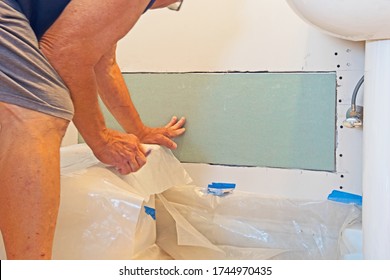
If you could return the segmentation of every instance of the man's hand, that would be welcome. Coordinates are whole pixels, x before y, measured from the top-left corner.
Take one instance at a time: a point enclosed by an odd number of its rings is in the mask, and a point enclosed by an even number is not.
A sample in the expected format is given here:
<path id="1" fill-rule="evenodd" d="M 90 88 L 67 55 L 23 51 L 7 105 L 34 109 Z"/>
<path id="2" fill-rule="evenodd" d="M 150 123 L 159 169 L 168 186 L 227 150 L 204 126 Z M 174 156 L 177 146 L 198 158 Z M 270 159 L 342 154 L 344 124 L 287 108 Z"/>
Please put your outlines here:
<path id="1" fill-rule="evenodd" d="M 146 163 L 146 152 L 139 140 L 135 135 L 118 132 L 113 130 L 108 129 L 104 131 L 102 140 L 97 144 L 95 144 L 91 147 L 96 157 L 103 163 L 110 165 L 115 166 L 120 174 L 125 175 L 138 170 Z"/>
<path id="2" fill-rule="evenodd" d="M 185 117 L 178 119 L 175 115 L 166 126 L 159 128 L 152 128 L 146 127 L 141 135 L 138 136 L 141 142 L 147 144 L 156 144 L 164 146 L 171 149 L 176 149 L 177 145 L 172 139 L 177 137 L 181 135 L 185 132 L 185 128 L 183 127 L 185 123 Z"/>

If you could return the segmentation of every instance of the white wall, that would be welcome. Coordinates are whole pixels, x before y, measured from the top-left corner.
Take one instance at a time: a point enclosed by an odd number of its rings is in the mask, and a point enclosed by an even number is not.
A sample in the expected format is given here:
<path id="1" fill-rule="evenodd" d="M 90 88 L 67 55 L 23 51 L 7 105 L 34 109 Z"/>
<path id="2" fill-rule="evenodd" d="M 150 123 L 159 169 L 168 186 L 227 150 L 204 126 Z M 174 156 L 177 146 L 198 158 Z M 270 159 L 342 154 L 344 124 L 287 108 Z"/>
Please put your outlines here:
<path id="1" fill-rule="evenodd" d="M 213 181 L 223 181 L 236 182 L 239 189 L 249 191 L 259 192 L 268 195 L 286 196 L 293 198 L 324 199 L 331 191 L 342 186 L 344 191 L 361 194 L 361 145 L 362 131 L 358 129 L 339 128 L 349 106 L 353 88 L 364 72 L 364 44 L 360 42 L 350 42 L 328 36 L 307 25 L 292 12 L 284 0 L 184 0 L 181 12 L 175 12 L 165 9 L 148 11 L 128 35 L 119 42 L 118 62 L 124 72 L 181 72 L 206 71 L 337 71 L 338 79 L 337 100 L 337 152 L 336 173 L 262 168 L 237 168 L 233 173 L 229 167 L 187 164 L 185 165 L 197 184 L 205 185 Z M 363 92 L 359 91 L 358 104 L 361 105 Z"/>
<path id="2" fill-rule="evenodd" d="M 137 72 L 174 71 L 180 72 L 187 71 L 222 71 L 229 70 L 252 71 L 262 70 L 277 71 L 291 71 L 334 70 L 340 58 L 333 55 L 337 51 L 342 57 L 347 49 L 352 49 L 355 54 L 360 56 L 356 62 L 345 69 L 356 69 L 361 70 L 363 47 L 363 43 L 354 43 L 330 37 L 322 34 L 307 25 L 292 12 L 284 0 L 185 0 L 181 12 L 174 12 L 167 9 L 151 10 L 145 14 L 130 33 L 120 42 L 118 52 L 119 62 L 123 71 Z"/>

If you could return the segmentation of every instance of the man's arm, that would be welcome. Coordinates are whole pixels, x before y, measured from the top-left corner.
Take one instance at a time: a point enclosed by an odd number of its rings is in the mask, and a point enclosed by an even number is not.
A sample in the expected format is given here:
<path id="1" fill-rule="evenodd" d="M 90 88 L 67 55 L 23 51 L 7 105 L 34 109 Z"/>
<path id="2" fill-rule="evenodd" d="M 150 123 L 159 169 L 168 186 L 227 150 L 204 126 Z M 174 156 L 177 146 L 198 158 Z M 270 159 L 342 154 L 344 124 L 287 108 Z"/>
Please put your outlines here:
<path id="1" fill-rule="evenodd" d="M 58 19 L 50 28 L 41 39 L 40 44 L 42 51 L 67 85 L 70 90 L 75 109 L 74 122 L 86 142 L 91 148 L 96 156 L 104 163 L 116 166 L 121 173 L 125 174 L 139 169 L 146 161 L 145 153 L 136 136 L 111 130 L 106 127 L 103 116 L 99 107 L 97 95 L 98 90 L 94 67 L 107 52 L 133 27 L 143 12 L 149 1 L 148 0 L 130 1 L 126 0 L 106 1 L 82 0 L 72 0 Z"/>
<path id="2" fill-rule="evenodd" d="M 131 99 L 131 97 L 119 67 L 116 62 L 115 51 L 116 47 L 114 46 L 99 62 L 95 67 L 96 78 L 99 90 L 99 94 L 102 100 L 113 115 L 126 132 L 138 136 L 142 143 L 156 144 L 160 144 L 172 149 L 176 148 L 176 145 L 172 139 L 184 133 L 185 129 L 183 126 L 185 122 L 184 117 L 179 120 L 175 117 L 164 127 L 158 128 L 151 128 L 147 127 L 143 124 L 137 111 Z"/>

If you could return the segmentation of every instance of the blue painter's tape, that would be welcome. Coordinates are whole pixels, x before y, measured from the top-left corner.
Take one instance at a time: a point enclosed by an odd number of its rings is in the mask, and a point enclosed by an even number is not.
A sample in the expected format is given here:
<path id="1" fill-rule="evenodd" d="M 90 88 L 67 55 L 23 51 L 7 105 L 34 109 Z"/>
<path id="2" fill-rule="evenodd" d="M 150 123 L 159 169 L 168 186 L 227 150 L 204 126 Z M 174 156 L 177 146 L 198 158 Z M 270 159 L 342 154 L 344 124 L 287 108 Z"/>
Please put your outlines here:
<path id="1" fill-rule="evenodd" d="M 211 182 L 213 183 L 208 185 L 208 186 L 213 188 L 220 189 L 234 189 L 236 186 L 236 184 L 232 183 L 221 183 Z"/>
<path id="2" fill-rule="evenodd" d="M 345 192 L 340 191 L 336 190 L 333 190 L 328 196 L 328 200 L 330 200 L 348 204 L 355 204 L 361 206 L 362 204 L 362 196 Z"/>
<path id="3" fill-rule="evenodd" d="M 146 206 L 144 206 L 145 212 L 145 213 L 153 218 L 153 220 L 156 220 L 156 210 L 153 208 Z"/>
<path id="4" fill-rule="evenodd" d="M 219 183 L 213 182 L 213 183 L 208 185 L 208 193 L 211 194 L 218 196 L 223 196 L 232 193 L 236 186 L 236 184 L 230 183 Z"/>

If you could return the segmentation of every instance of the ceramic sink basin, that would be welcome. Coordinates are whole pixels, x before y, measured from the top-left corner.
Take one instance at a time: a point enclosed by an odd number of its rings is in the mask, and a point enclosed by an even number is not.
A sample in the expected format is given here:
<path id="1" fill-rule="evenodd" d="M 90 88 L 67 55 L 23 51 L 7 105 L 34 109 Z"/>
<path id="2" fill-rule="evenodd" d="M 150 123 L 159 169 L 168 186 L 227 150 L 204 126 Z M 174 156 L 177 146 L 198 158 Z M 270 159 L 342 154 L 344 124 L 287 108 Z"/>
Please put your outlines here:
<path id="1" fill-rule="evenodd" d="M 286 0 L 289 5 L 298 16 L 311 25 L 316 27 L 329 34 L 340 38 L 355 41 L 364 41 L 371 40 L 390 39 L 390 0 Z"/>
<path id="2" fill-rule="evenodd" d="M 378 129 L 378 123 L 390 123 L 390 115 L 387 110 L 390 103 L 390 41 L 390 0 L 286 0 L 295 13 L 308 23 L 333 36 L 348 40 L 365 42 L 364 97 L 364 113 L 362 175 L 362 193 L 364 193 L 363 214 L 363 259 L 390 259 L 390 172 L 390 144 L 390 130 L 388 126 L 383 126 Z"/>

